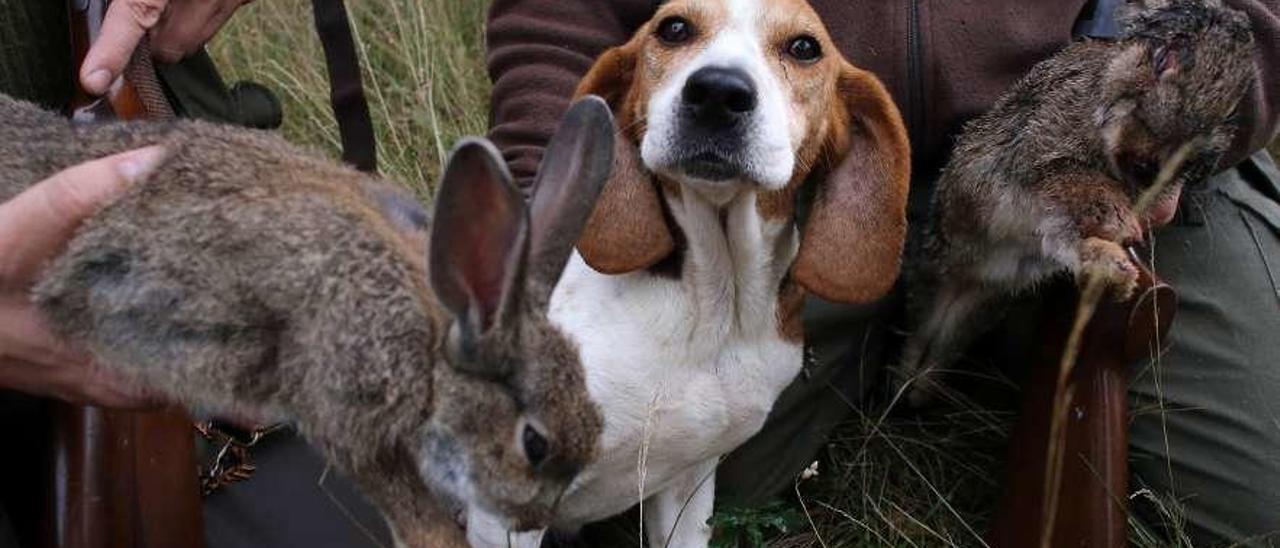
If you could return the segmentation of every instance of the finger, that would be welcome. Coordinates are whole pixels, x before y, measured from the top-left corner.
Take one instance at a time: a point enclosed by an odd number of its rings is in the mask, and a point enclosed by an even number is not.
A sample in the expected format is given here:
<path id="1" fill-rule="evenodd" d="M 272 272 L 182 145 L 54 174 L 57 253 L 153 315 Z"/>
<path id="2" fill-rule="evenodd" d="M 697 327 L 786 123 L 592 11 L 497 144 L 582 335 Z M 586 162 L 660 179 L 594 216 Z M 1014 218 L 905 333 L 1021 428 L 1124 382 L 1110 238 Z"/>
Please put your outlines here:
<path id="1" fill-rule="evenodd" d="M 0 387 L 18 392 L 55 398 L 76 403 L 86 403 L 83 389 L 77 381 L 75 371 L 83 370 L 84 364 L 73 364 L 56 367 L 52 367 L 46 364 L 31 362 L 16 358 L 0 358 Z"/>
<path id="2" fill-rule="evenodd" d="M 82 385 L 85 389 L 85 396 L 94 404 L 107 407 L 129 409 L 139 409 L 155 407 L 163 402 L 159 395 L 140 384 L 129 381 L 96 364 L 90 364 L 86 371 L 88 374 Z"/>
<path id="3" fill-rule="evenodd" d="M 197 51 L 206 44 L 229 19 L 241 4 L 238 0 L 226 0 L 194 2 L 175 0 L 168 16 L 161 20 L 152 32 L 150 44 L 154 58 L 166 63 L 174 63 Z"/>
<path id="4" fill-rule="evenodd" d="M 142 180 L 161 164 L 167 153 L 162 146 L 151 146 L 74 166 L 56 174 L 0 205 L 0 258 L 0 287 L 11 284 L 29 282 L 43 263 L 60 251 L 81 221 L 126 189 L 130 184 Z"/>
<path id="5" fill-rule="evenodd" d="M 30 298 L 24 290 L 16 293 L 0 293 L 0 357 L 5 356 L 29 362 L 52 365 L 80 363 L 87 364 L 90 359 L 88 355 L 74 348 L 53 333 L 44 318 L 30 302 Z"/>
<path id="6" fill-rule="evenodd" d="M 109 5 L 99 34 L 86 56 L 80 71 L 81 84 L 89 93 L 99 95 L 106 93 L 113 81 L 123 72 L 139 42 L 149 29 L 156 25 L 168 4 L 168 0 L 117 0 Z"/>
<path id="7" fill-rule="evenodd" d="M 0 359 L 0 387 L 24 393 L 54 398 L 74 404 L 96 405 L 112 408 L 136 410 L 156 407 L 162 403 L 162 399 L 144 389 L 111 377 L 100 377 L 91 372 L 92 365 L 73 364 L 56 367 L 15 359 Z"/>
<path id="8" fill-rule="evenodd" d="M 152 31 L 150 45 L 153 57 L 162 62 L 171 63 L 178 61 L 195 51 L 208 40 L 205 28 L 215 16 L 220 1 L 209 1 L 189 2 L 182 0 L 175 0 L 168 16 L 161 20 Z"/>
<path id="9" fill-rule="evenodd" d="M 88 354 L 76 349 L 53 334 L 35 307 L 20 296 L 0 294 L 0 387 L 54 397 L 76 403 L 89 403 L 114 407 L 138 408 L 151 405 L 159 400 L 158 396 L 140 385 L 126 380 L 107 368 L 95 363 Z"/>

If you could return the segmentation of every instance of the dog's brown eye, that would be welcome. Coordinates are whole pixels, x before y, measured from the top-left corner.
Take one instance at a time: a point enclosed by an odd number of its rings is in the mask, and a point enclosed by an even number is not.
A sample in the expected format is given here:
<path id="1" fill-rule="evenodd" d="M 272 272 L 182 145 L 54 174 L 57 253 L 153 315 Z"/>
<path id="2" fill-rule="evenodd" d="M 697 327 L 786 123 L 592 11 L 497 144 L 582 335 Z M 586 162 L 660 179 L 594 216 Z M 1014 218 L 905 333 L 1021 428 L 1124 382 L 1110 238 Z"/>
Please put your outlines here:
<path id="1" fill-rule="evenodd" d="M 804 62 L 811 62 L 820 58 L 822 54 L 821 47 L 816 38 L 807 35 L 793 38 L 787 46 L 787 53 L 796 60 Z"/>
<path id="2" fill-rule="evenodd" d="M 679 44 L 687 41 L 693 36 L 693 28 L 691 23 L 680 17 L 673 16 L 665 19 L 659 23 L 656 34 L 661 41 L 668 44 Z"/>

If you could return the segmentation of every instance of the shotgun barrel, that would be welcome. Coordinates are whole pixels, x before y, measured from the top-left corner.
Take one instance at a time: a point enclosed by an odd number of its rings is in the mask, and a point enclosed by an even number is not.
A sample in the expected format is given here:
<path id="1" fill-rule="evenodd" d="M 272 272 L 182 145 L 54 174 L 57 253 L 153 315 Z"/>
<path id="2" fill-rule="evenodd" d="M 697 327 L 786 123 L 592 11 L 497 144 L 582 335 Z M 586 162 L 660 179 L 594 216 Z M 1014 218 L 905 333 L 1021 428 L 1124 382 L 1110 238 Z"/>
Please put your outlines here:
<path id="1" fill-rule="evenodd" d="M 1011 439 L 1005 488 L 987 540 L 995 548 L 1076 546 L 1098 548 L 1122 548 L 1127 546 L 1128 454 L 1128 385 L 1131 364 L 1162 351 L 1161 345 L 1173 321 L 1177 298 L 1173 288 L 1163 283 L 1133 257 L 1140 270 L 1139 286 L 1130 300 L 1120 303 L 1103 298 L 1082 334 L 1076 361 L 1060 384 L 1061 364 L 1081 298 L 1075 287 L 1059 287 L 1049 295 L 1041 325 L 1041 355 L 1024 386 L 1022 414 Z"/>

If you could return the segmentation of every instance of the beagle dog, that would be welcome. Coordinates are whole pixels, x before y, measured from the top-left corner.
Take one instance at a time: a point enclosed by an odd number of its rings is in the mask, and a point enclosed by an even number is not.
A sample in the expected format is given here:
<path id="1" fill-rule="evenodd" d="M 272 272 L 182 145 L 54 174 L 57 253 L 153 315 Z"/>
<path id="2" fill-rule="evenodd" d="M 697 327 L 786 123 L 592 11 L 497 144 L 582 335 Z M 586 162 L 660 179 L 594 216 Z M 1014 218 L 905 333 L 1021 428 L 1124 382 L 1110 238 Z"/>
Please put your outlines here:
<path id="1" fill-rule="evenodd" d="M 614 170 L 552 298 L 549 316 L 580 345 L 589 391 L 606 418 L 597 461 L 585 468 L 565 493 L 557 509 L 556 527 L 568 530 L 623 512 L 639 502 L 650 547 L 703 547 L 709 543 L 716 463 L 760 429 L 779 394 L 800 372 L 804 358 L 800 309 L 806 292 L 837 303 L 866 303 L 885 295 L 896 282 L 906 230 L 905 210 L 910 165 L 908 140 L 899 112 L 878 78 L 843 59 L 816 13 L 804 0 L 670 0 L 627 44 L 605 51 L 582 81 L 576 93 L 603 96 L 615 113 L 618 133 Z M 474 546 L 538 546 L 541 532 L 513 533 L 487 515 L 468 516 L 469 537 Z M 801 224 L 797 219 L 799 197 L 811 204 Z"/>

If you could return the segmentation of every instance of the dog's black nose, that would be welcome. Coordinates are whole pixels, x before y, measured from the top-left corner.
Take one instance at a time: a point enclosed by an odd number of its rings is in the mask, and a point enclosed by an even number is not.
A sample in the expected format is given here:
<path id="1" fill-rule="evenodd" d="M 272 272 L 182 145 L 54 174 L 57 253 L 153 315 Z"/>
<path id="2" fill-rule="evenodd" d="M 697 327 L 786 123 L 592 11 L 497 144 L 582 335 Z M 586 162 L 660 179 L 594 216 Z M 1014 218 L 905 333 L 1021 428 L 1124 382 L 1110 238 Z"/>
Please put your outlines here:
<path id="1" fill-rule="evenodd" d="M 739 68 L 705 67 L 693 73 L 687 80 L 682 92 L 682 101 L 697 122 L 721 126 L 731 124 L 751 113 L 757 105 L 757 95 L 755 86 L 750 76 Z"/>

